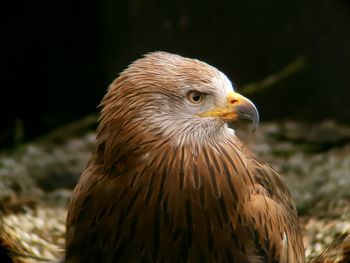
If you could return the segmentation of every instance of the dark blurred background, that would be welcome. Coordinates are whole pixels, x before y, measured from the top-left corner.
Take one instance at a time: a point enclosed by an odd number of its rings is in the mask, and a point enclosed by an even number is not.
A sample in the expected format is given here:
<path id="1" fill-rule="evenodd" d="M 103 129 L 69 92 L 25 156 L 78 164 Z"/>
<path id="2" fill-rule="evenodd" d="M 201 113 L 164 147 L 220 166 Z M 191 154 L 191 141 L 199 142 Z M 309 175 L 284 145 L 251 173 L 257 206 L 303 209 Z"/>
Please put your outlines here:
<path id="1" fill-rule="evenodd" d="M 227 74 L 236 85 L 238 91 L 247 84 L 261 80 L 279 71 L 299 57 L 305 62 L 300 70 L 264 89 L 253 92 L 249 96 L 257 105 L 263 120 L 280 119 L 292 119 L 317 121 L 330 118 L 342 122 L 350 123 L 350 0 L 311 0 L 191 1 L 171 1 L 109 0 L 91 1 L 53 0 L 48 1 L 9 1 L 1 6 L 1 44 L 2 76 L 0 102 L 0 146 L 11 146 L 18 140 L 30 140 L 97 111 L 96 107 L 106 91 L 108 85 L 129 63 L 150 51 L 163 50 L 203 60 L 215 66 Z"/>

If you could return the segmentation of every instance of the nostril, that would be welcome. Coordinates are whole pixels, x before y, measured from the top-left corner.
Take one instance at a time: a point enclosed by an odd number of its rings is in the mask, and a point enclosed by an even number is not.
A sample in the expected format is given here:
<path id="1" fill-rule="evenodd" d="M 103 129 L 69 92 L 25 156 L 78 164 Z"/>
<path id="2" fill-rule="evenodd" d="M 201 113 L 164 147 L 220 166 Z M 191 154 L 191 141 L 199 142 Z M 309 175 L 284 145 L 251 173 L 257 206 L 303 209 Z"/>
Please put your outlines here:
<path id="1" fill-rule="evenodd" d="M 234 104 L 238 101 L 235 99 L 231 99 L 230 103 L 233 104 Z"/>

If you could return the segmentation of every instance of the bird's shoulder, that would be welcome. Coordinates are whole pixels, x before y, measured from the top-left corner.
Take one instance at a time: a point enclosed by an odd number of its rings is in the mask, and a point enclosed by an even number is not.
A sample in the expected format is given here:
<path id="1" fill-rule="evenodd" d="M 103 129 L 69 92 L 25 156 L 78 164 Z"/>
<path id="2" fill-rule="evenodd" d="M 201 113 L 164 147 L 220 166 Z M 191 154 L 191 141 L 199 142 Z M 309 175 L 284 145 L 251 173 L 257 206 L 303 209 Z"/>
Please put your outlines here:
<path id="1" fill-rule="evenodd" d="M 282 176 L 269 164 L 259 159 L 244 145 L 240 144 L 240 150 L 247 160 L 247 172 L 252 179 L 253 183 L 250 187 L 250 193 L 249 198 L 243 205 L 242 220 L 247 226 L 248 231 L 250 231 L 255 240 L 255 244 L 261 255 L 268 258 L 273 262 L 305 262 L 301 230 L 296 208 L 293 199 Z"/>

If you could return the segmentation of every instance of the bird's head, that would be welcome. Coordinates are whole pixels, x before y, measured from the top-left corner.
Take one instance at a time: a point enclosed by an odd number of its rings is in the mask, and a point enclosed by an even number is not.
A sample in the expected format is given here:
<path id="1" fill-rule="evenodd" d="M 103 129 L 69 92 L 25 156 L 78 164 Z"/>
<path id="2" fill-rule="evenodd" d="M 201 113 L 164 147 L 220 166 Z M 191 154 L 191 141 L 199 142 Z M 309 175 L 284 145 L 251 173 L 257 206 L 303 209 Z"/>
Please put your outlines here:
<path id="1" fill-rule="evenodd" d="M 232 84 L 225 74 L 213 67 L 203 62 L 164 52 L 153 52 L 131 64 L 112 84 L 102 103 L 103 107 L 101 119 L 101 123 L 107 123 L 116 119 L 123 120 L 127 123 L 136 127 L 140 130 L 152 131 L 159 136 L 173 137 L 181 143 L 191 140 L 204 140 L 222 133 L 228 130 L 227 123 L 238 122 L 242 120 L 250 120 L 255 130 L 259 120 L 258 111 L 251 101 L 234 91 Z"/>

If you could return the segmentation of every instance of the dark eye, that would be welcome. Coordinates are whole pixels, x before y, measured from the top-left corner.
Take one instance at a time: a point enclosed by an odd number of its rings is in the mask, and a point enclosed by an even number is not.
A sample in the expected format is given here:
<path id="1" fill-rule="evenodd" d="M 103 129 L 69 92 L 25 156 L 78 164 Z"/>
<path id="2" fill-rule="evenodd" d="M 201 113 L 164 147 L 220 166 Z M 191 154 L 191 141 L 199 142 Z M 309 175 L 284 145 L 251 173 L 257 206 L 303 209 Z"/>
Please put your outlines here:
<path id="1" fill-rule="evenodd" d="M 190 102 L 194 104 L 198 104 L 202 102 L 204 99 L 205 94 L 204 96 L 204 94 L 197 91 L 190 91 L 189 93 L 188 91 L 187 98 Z"/>

